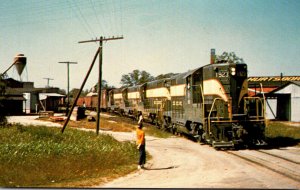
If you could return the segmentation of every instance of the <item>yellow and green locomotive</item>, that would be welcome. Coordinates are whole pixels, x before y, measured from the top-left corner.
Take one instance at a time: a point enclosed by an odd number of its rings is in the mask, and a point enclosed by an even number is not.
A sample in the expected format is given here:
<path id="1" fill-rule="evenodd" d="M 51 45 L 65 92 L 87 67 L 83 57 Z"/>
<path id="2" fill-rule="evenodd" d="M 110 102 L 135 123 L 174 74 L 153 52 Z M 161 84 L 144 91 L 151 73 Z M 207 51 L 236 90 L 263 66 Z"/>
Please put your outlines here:
<path id="1" fill-rule="evenodd" d="M 108 92 L 107 99 L 109 109 L 124 115 L 135 117 L 141 112 L 145 119 L 155 124 L 161 128 L 169 130 L 175 133 L 184 133 L 192 136 L 198 140 L 210 144 L 215 148 L 230 147 L 234 147 L 242 145 L 253 145 L 264 144 L 265 118 L 265 105 L 264 98 L 248 96 L 247 65 L 244 63 L 237 63 L 230 61 L 220 61 L 183 73 L 178 74 L 170 78 L 162 79 L 145 83 L 137 86 L 117 89 L 113 89 Z"/>
<path id="2" fill-rule="evenodd" d="M 170 91 L 171 99 L 170 105 L 166 108 L 172 112 L 164 115 L 165 126 L 175 132 L 184 132 L 193 136 L 199 140 L 210 144 L 214 147 L 232 147 L 242 145 L 264 144 L 265 115 L 264 110 L 264 99 L 256 97 L 248 97 L 247 64 L 226 63 L 220 63 L 210 64 L 192 71 L 178 75 L 170 79 L 171 83 Z"/>

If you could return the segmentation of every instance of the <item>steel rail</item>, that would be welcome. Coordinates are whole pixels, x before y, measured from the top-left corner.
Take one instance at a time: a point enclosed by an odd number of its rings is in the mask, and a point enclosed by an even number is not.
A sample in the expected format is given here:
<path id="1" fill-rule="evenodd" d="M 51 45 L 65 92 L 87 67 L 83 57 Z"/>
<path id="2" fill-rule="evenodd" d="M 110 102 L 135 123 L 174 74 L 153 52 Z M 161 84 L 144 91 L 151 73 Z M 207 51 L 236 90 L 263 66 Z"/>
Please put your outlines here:
<path id="1" fill-rule="evenodd" d="M 245 156 L 240 155 L 233 152 L 227 151 L 226 152 L 226 153 L 240 158 L 247 161 L 251 163 L 253 163 L 262 167 L 276 173 L 281 175 L 294 181 L 299 182 L 300 182 L 300 178 L 290 174 L 288 174 L 282 171 L 278 170 L 275 169 L 271 167 L 259 162 Z"/>
<path id="2" fill-rule="evenodd" d="M 266 152 L 262 150 L 255 150 L 257 151 L 261 153 L 262 153 L 275 157 L 282 159 L 286 161 L 291 162 L 295 164 L 300 164 L 300 162 L 295 161 L 281 156 L 267 152 Z"/>

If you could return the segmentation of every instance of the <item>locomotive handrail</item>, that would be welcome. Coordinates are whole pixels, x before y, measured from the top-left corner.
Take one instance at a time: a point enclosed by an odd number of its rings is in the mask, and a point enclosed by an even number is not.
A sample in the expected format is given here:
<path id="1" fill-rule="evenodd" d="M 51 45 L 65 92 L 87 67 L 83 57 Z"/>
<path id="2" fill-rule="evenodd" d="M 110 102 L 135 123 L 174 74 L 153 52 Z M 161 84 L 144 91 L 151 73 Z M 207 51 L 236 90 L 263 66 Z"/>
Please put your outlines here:
<path id="1" fill-rule="evenodd" d="M 210 124 L 211 122 L 211 118 L 217 118 L 219 123 L 219 118 L 221 117 L 210 117 L 214 107 L 217 100 L 220 100 L 225 101 L 221 98 L 215 98 L 212 105 L 207 119 L 208 119 L 208 128 L 209 134 L 211 132 L 211 128 Z M 230 115 L 230 121 L 232 121 L 231 114 Z M 229 104 L 229 102 L 225 102 L 228 104 Z"/>
<path id="2" fill-rule="evenodd" d="M 245 113 L 247 109 L 248 112 L 247 107 L 247 101 L 245 100 L 255 100 L 256 106 L 255 108 L 256 114 L 255 116 L 250 116 L 250 115 L 247 117 L 252 118 L 256 118 L 256 120 L 259 120 L 261 118 L 265 119 L 265 114 L 264 101 L 262 101 L 262 98 L 258 97 L 244 97 L 244 111 Z M 259 113 L 259 104 L 260 102 L 262 106 L 261 107 L 261 116 Z"/>
<path id="3" fill-rule="evenodd" d="M 264 113 L 263 118 L 264 116 L 264 123 L 266 127 L 266 122 L 267 124 L 266 119 L 266 102 L 265 95 L 263 91 L 263 86 L 261 82 L 260 84 L 261 90 L 263 97 L 263 105 Z"/>
<path id="4" fill-rule="evenodd" d="M 205 102 L 204 104 L 205 100 L 203 89 L 201 83 L 200 85 L 202 100 L 202 114 L 203 122 L 206 122 L 204 121 L 205 115 Z"/>

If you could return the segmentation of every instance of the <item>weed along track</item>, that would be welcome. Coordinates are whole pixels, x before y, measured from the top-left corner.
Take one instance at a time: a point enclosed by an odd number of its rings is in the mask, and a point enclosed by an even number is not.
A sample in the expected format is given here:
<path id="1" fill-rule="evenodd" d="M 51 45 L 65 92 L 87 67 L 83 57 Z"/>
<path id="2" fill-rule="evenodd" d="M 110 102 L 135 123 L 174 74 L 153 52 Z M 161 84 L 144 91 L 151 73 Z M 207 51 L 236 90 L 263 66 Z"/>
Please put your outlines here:
<path id="1" fill-rule="evenodd" d="M 230 154 L 260 166 L 286 177 L 299 183 L 300 181 L 300 167 L 299 162 L 295 160 L 291 155 L 290 159 L 288 156 L 281 156 L 288 154 L 282 150 L 277 150 L 276 154 L 261 150 L 244 150 L 240 151 L 227 151 L 226 153 Z"/>

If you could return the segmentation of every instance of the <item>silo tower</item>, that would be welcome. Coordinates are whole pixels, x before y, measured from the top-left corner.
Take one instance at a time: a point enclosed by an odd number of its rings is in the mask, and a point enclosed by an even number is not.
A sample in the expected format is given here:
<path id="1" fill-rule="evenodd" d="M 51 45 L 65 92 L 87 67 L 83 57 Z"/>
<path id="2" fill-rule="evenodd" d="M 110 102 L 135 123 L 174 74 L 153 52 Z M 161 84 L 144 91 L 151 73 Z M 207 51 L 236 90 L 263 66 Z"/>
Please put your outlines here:
<path id="1" fill-rule="evenodd" d="M 17 54 L 14 58 L 14 64 L 15 66 L 21 81 L 22 81 L 21 76 L 26 65 L 27 59 L 24 55 L 25 54 Z"/>

